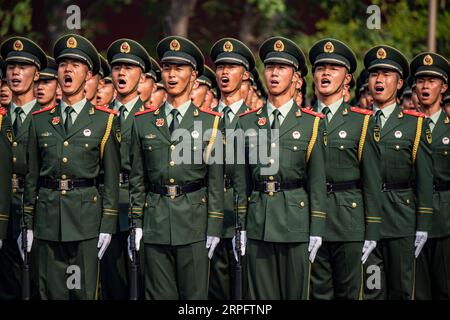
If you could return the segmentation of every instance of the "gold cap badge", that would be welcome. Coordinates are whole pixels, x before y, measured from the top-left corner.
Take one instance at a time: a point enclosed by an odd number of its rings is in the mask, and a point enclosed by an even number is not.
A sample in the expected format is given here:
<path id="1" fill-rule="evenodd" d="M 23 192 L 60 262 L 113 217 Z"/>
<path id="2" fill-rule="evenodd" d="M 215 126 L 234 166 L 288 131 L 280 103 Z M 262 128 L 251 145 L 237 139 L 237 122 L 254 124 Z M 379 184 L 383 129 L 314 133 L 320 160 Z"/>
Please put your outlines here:
<path id="1" fill-rule="evenodd" d="M 230 41 L 226 41 L 223 46 L 223 50 L 226 52 L 232 52 L 233 50 L 233 45 Z"/>
<path id="2" fill-rule="evenodd" d="M 329 53 L 333 53 L 334 51 L 334 45 L 330 42 L 329 41 L 325 43 L 324 48 L 324 52 Z"/>
<path id="3" fill-rule="evenodd" d="M 284 51 L 284 47 L 285 48 L 284 44 L 281 40 L 277 40 L 274 44 L 274 50 L 278 52 L 280 52 Z"/>
<path id="4" fill-rule="evenodd" d="M 170 50 L 173 51 L 179 51 L 181 48 L 181 46 L 179 42 L 175 39 L 170 42 Z"/>
<path id="5" fill-rule="evenodd" d="M 426 55 L 423 60 L 423 64 L 428 66 L 433 64 L 433 59 L 430 55 Z"/>
<path id="6" fill-rule="evenodd" d="M 74 37 L 70 37 L 67 39 L 66 46 L 69 48 L 76 48 L 77 46 L 77 41 Z"/>
<path id="7" fill-rule="evenodd" d="M 378 60 L 379 59 L 385 59 L 387 57 L 387 53 L 386 52 L 383 48 L 379 48 L 376 54 Z"/>
<path id="8" fill-rule="evenodd" d="M 24 47 L 22 42 L 20 40 L 16 40 L 14 43 L 13 48 L 16 51 L 22 51 Z"/>
<path id="9" fill-rule="evenodd" d="M 123 53 L 129 53 L 131 49 L 129 44 L 127 42 L 123 42 L 120 47 L 120 51 Z"/>

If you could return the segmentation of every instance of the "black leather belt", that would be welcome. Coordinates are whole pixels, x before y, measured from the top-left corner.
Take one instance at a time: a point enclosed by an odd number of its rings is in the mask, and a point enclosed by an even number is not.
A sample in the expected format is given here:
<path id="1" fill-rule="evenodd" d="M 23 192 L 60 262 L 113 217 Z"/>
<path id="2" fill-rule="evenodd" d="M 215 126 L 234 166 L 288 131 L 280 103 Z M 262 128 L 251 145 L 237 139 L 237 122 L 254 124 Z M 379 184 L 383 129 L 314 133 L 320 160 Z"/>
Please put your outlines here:
<path id="1" fill-rule="evenodd" d="M 408 189 L 412 187 L 412 183 L 410 182 L 384 182 L 382 185 L 382 191 L 384 192 L 393 190 Z"/>
<path id="2" fill-rule="evenodd" d="M 24 184 L 25 180 L 23 176 L 20 176 L 16 174 L 13 174 L 11 179 L 11 183 L 12 189 L 22 189 L 24 188 Z"/>
<path id="3" fill-rule="evenodd" d="M 275 181 L 264 181 L 260 183 L 255 183 L 254 186 L 254 190 L 257 191 L 266 193 L 273 192 L 273 193 L 278 192 L 295 189 L 301 188 L 304 186 L 304 182 L 301 180 L 293 180 L 291 181 L 281 181 L 283 182 Z"/>
<path id="4" fill-rule="evenodd" d="M 229 177 L 225 176 L 224 177 L 224 188 L 227 190 L 231 188 L 232 188 L 233 184 L 231 179 Z"/>
<path id="5" fill-rule="evenodd" d="M 327 193 L 341 192 L 351 190 L 357 189 L 361 189 L 361 185 L 360 180 L 356 180 L 352 181 L 335 183 L 328 183 L 327 181 Z"/>
<path id="6" fill-rule="evenodd" d="M 442 182 L 434 184 L 433 187 L 434 192 L 437 192 L 446 191 L 450 190 L 450 182 L 446 181 L 448 182 Z"/>
<path id="7" fill-rule="evenodd" d="M 182 186 L 178 185 L 163 185 L 151 184 L 149 188 L 151 192 L 166 196 L 176 197 L 184 194 L 193 192 L 201 189 L 201 188 L 205 187 L 205 183 L 203 180 L 199 180 Z"/>
<path id="8" fill-rule="evenodd" d="M 39 186 L 45 188 L 51 189 L 59 191 L 68 191 L 72 190 L 76 188 L 85 188 L 89 187 L 96 186 L 96 179 L 53 179 L 46 177 L 40 177 L 39 180 Z"/>

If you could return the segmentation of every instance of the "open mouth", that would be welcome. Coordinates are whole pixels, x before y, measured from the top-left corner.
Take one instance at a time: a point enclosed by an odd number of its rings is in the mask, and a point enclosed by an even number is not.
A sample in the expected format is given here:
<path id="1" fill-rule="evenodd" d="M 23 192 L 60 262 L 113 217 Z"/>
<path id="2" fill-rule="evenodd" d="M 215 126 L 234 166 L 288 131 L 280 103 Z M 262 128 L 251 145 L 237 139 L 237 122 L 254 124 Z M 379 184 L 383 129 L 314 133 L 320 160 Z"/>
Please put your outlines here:
<path id="1" fill-rule="evenodd" d="M 221 83 L 226 85 L 227 84 L 228 84 L 230 80 L 229 79 L 228 77 L 221 77 Z"/>
<path id="2" fill-rule="evenodd" d="M 384 91 L 384 87 L 379 85 L 374 87 L 376 88 L 375 89 L 376 93 L 382 93 Z"/>
<path id="3" fill-rule="evenodd" d="M 71 76 L 70 75 L 66 75 L 65 77 L 64 75 L 64 86 L 69 87 L 72 85 L 73 80 Z"/>
<path id="4" fill-rule="evenodd" d="M 37 98 L 42 98 L 46 95 L 45 94 L 44 92 L 37 92 Z"/>
<path id="5" fill-rule="evenodd" d="M 12 85 L 15 86 L 19 85 L 21 82 L 19 79 L 12 79 L 11 82 Z"/>
<path id="6" fill-rule="evenodd" d="M 168 83 L 169 87 L 174 87 L 179 83 L 177 81 L 173 80 L 169 80 Z"/>
<path id="7" fill-rule="evenodd" d="M 0 98 L 5 99 L 9 97 L 7 93 L 3 92 L 0 93 Z"/>
<path id="8" fill-rule="evenodd" d="M 321 87 L 329 87 L 327 86 L 331 85 L 331 81 L 329 79 L 323 78 L 325 79 L 321 79 Z"/>
<path id="9" fill-rule="evenodd" d="M 430 94 L 429 92 L 423 92 L 422 95 L 422 97 L 427 98 L 431 95 Z"/>
<path id="10" fill-rule="evenodd" d="M 270 86 L 273 87 L 277 86 L 279 83 L 279 81 L 275 80 L 270 80 Z"/>
<path id="11" fill-rule="evenodd" d="M 120 89 L 124 89 L 125 88 L 127 83 L 125 79 L 119 79 L 118 84 L 118 86 Z"/>

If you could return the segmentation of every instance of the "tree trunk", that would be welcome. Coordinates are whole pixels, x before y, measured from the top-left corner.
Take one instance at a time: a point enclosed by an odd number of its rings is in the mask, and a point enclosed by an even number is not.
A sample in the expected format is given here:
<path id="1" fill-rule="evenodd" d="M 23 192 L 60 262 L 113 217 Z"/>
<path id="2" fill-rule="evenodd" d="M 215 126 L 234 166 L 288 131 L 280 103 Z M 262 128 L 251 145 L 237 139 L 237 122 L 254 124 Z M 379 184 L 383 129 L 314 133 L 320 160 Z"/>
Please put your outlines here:
<path id="1" fill-rule="evenodd" d="M 170 0 L 169 9 L 164 20 L 164 31 L 165 35 L 176 35 L 180 36 L 187 37 L 188 34 L 189 20 L 194 11 L 197 0 Z"/>

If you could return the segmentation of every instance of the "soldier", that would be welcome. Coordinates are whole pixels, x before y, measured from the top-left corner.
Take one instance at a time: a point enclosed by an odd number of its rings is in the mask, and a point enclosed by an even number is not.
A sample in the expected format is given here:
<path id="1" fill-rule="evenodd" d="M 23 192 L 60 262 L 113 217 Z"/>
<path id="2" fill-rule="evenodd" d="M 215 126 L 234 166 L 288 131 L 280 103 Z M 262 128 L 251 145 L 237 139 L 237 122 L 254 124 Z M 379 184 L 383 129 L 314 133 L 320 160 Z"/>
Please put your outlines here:
<path id="1" fill-rule="evenodd" d="M 292 99 L 291 83 L 296 81 L 301 82 L 301 70 L 306 64 L 304 55 L 300 48 L 291 40 L 281 37 L 273 37 L 264 42 L 259 51 L 259 55 L 264 64 L 264 76 L 268 92 L 268 100 L 262 108 L 245 113 L 240 116 L 238 127 L 245 131 L 246 137 L 245 141 L 248 205 L 245 228 L 248 240 L 247 254 L 250 299 L 308 299 L 310 266 L 308 256 L 312 262 L 321 244 L 326 219 L 325 206 L 326 197 L 323 146 L 323 124 L 320 115 L 307 109 L 300 109 Z M 266 156 L 267 150 L 270 150 L 270 155 Z M 258 153 L 258 159 L 254 156 Z"/>
<path id="2" fill-rule="evenodd" d="M 12 92 L 8 85 L 6 77 L 6 63 L 0 58 L 0 73 L 2 74 L 0 80 L 0 107 L 7 109 L 7 108 L 11 102 L 12 96 Z"/>
<path id="3" fill-rule="evenodd" d="M 111 240 L 111 235 L 116 231 L 118 204 L 119 167 L 120 163 L 118 142 L 121 133 L 113 130 L 115 113 L 107 108 L 96 108 L 86 99 L 84 91 L 86 81 L 99 71 L 100 59 L 94 46 L 84 37 L 70 34 L 57 39 L 52 52 L 58 66 L 58 80 L 62 88 L 63 96 L 59 105 L 34 112 L 31 120 L 28 150 L 29 160 L 29 169 L 26 177 L 25 196 L 25 210 L 28 232 L 37 239 L 37 251 L 39 262 L 39 291 L 42 299 L 95 299 L 97 295 L 99 263 Z M 105 189 L 101 196 L 97 188 L 99 170 L 104 170 Z M 68 274 L 78 280 L 69 281 Z"/>
<path id="4" fill-rule="evenodd" d="M 58 86 L 57 75 L 57 66 L 55 60 L 51 57 L 47 55 L 47 67 L 39 72 L 39 80 L 35 84 L 35 95 L 38 103 L 40 104 L 41 108 L 45 108 L 51 106 L 56 106 L 56 91 Z"/>
<path id="5" fill-rule="evenodd" d="M 211 47 L 210 55 L 216 67 L 215 80 L 220 91 L 220 101 L 216 110 L 223 115 L 222 121 L 223 127 L 224 141 L 230 140 L 238 122 L 239 115 L 249 110 L 241 94 L 241 86 L 243 82 L 248 80 L 250 71 L 255 67 L 255 59 L 249 48 L 241 41 L 231 38 L 222 38 Z M 226 143 L 224 147 L 225 151 L 224 155 L 225 161 L 223 176 L 224 176 L 224 219 L 221 240 L 216 249 L 216 253 L 211 262 L 211 269 L 209 295 L 210 299 L 228 300 L 237 298 L 232 295 L 234 281 L 233 272 L 236 262 L 233 252 L 232 238 L 235 234 L 235 198 L 237 194 L 239 198 L 238 208 L 239 218 L 244 224 L 246 203 L 245 182 L 245 174 L 239 175 L 242 171 L 236 170 L 236 162 L 232 154 L 227 154 Z M 242 294 L 245 298 L 247 291 L 247 286 L 243 285 Z M 242 231 L 241 237 L 245 237 L 245 231 Z M 244 248 L 242 254 L 246 253 Z"/>
<path id="6" fill-rule="evenodd" d="M 141 100 L 146 107 L 150 108 L 150 99 L 153 92 L 156 91 L 156 82 L 160 81 L 161 75 L 161 69 L 158 63 L 154 59 L 150 57 L 151 61 L 151 70 L 145 74 L 145 79 L 143 83 L 139 83 L 138 89 L 138 93 Z"/>
<path id="7" fill-rule="evenodd" d="M 345 100 L 344 87 L 350 83 L 357 64 L 353 51 L 343 42 L 333 39 L 323 39 L 316 43 L 309 52 L 309 59 L 313 67 L 313 76 L 318 100 L 313 109 L 324 114 L 326 126 L 326 145 L 327 213 L 327 221 L 323 245 L 319 250 L 315 262 L 312 267 L 312 297 L 316 299 L 360 299 L 362 292 L 362 265 L 375 247 L 379 236 L 380 217 L 379 192 L 381 181 L 378 165 L 378 155 L 373 136 L 373 128 L 368 127 L 371 111 L 348 106 Z"/>
<path id="8" fill-rule="evenodd" d="M 105 106 L 110 107 L 111 102 L 116 98 L 116 93 L 112 82 L 111 73 L 111 69 L 109 64 L 107 60 L 100 54 L 101 63 L 101 67 L 100 72 L 101 78 L 97 89 L 96 100 L 96 106 Z"/>
<path id="9" fill-rule="evenodd" d="M 86 85 L 85 90 L 86 99 L 91 102 L 92 106 L 96 104 L 96 95 L 100 80 L 102 77 L 101 73 L 100 73 L 102 69 L 101 66 L 101 62 L 98 71 L 98 73 L 94 75 L 86 81 Z M 101 59 L 101 55 L 99 53 L 99 59 Z"/>
<path id="10" fill-rule="evenodd" d="M 162 83 L 162 81 L 159 81 L 156 85 L 156 90 L 152 95 L 150 101 L 150 107 L 151 109 L 158 108 L 165 103 L 165 102 L 167 98 L 167 92 Z"/>
<path id="11" fill-rule="evenodd" d="M 448 116 L 441 109 L 442 96 L 448 88 L 448 78 L 450 74 L 450 65 L 447 59 L 437 54 L 429 52 L 425 52 L 416 56 L 410 63 L 411 74 L 415 79 L 418 98 L 426 117 L 425 122 L 429 122 L 426 133 L 432 150 L 434 180 L 433 185 L 433 211 L 431 227 L 427 240 L 421 254 L 417 257 L 416 282 L 416 299 L 427 299 L 450 300 L 450 211 L 448 207 L 450 200 L 450 123 Z"/>
<path id="12" fill-rule="evenodd" d="M 450 118 L 450 89 L 447 89 L 447 90 L 443 96 L 443 100 L 442 100 L 444 111 Z"/>
<path id="13" fill-rule="evenodd" d="M 366 283 L 366 298 L 414 299 L 414 283 L 416 259 L 427 240 L 431 225 L 433 209 L 432 203 L 433 191 L 433 177 L 430 144 L 427 140 L 426 127 L 423 123 L 423 115 L 409 110 L 401 110 L 400 105 L 396 103 L 397 90 L 401 88 L 409 73 L 408 60 L 397 49 L 384 45 L 379 45 L 369 50 L 364 57 L 364 64 L 369 73 L 369 90 L 373 96 L 375 116 L 371 120 L 375 127 L 373 136 L 380 151 L 380 166 L 382 178 L 381 209 L 383 221 L 380 232 L 380 240 L 365 266 L 365 277 L 377 272 L 376 278 L 381 279 L 381 288 L 374 282 Z"/>
<path id="14" fill-rule="evenodd" d="M 153 69 L 151 59 L 144 47 L 134 40 L 128 39 L 120 39 L 113 42 L 107 50 L 107 58 L 112 69 L 111 74 L 113 83 L 117 93 L 116 99 L 111 104 L 111 108 L 119 114 L 121 138 L 120 149 L 121 164 L 120 169 L 119 215 L 116 233 L 113 237 L 110 250 L 106 254 L 101 266 L 102 274 L 102 297 L 107 300 L 128 299 L 129 295 L 127 275 L 127 238 L 129 234 L 129 223 L 128 218 L 129 206 L 129 176 L 131 169 L 130 155 L 131 137 L 131 131 L 135 113 L 144 109 L 142 100 L 139 95 L 138 88 L 145 80 L 145 74 Z"/>
<path id="15" fill-rule="evenodd" d="M 185 38 L 174 36 L 170 36 L 160 41 L 157 47 L 157 53 L 162 65 L 162 81 L 167 91 L 168 97 L 166 103 L 158 109 L 150 109 L 137 113 L 133 127 L 130 186 L 132 201 L 132 215 L 136 221 L 137 235 L 141 235 L 143 230 L 145 265 L 145 299 L 206 299 L 208 292 L 208 258 L 211 259 L 222 234 L 223 214 L 223 168 L 221 155 L 220 114 L 199 109 L 190 101 L 190 95 L 196 79 L 203 72 L 204 58 L 197 46 Z M 137 250 L 140 237 L 136 236 Z"/>
<path id="16" fill-rule="evenodd" d="M 216 80 L 216 75 L 212 69 L 205 65 L 204 68 L 204 73 L 198 78 L 197 78 L 191 93 L 191 99 L 194 105 L 195 105 L 201 109 L 211 110 L 212 94 L 208 94 L 211 89 L 217 85 Z"/>
<path id="17" fill-rule="evenodd" d="M 8 112 L 4 120 L 11 125 L 6 133 L 12 148 L 12 190 L 11 207 L 8 228 L 8 234 L 3 244 L 3 248 L 0 252 L 0 266 L 3 271 L 0 281 L 0 297 L 5 299 L 20 298 L 20 286 L 21 282 L 20 265 L 22 261 L 20 255 L 21 248 L 17 247 L 16 239 L 20 238 L 20 230 L 22 223 L 22 199 L 24 184 L 24 178 L 28 168 L 28 158 L 26 153 L 31 115 L 35 111 L 40 109 L 40 105 L 38 104 L 34 95 L 34 83 L 39 77 L 39 70 L 46 68 L 47 60 L 45 54 L 39 46 L 27 38 L 19 37 L 12 37 L 5 41 L 0 47 L 1 55 L 6 63 L 6 76 L 8 85 L 12 93 L 12 99 L 10 104 L 7 108 Z M 28 241 L 28 251 L 31 251 L 31 241 Z M 37 292 L 32 288 L 33 296 Z"/>

